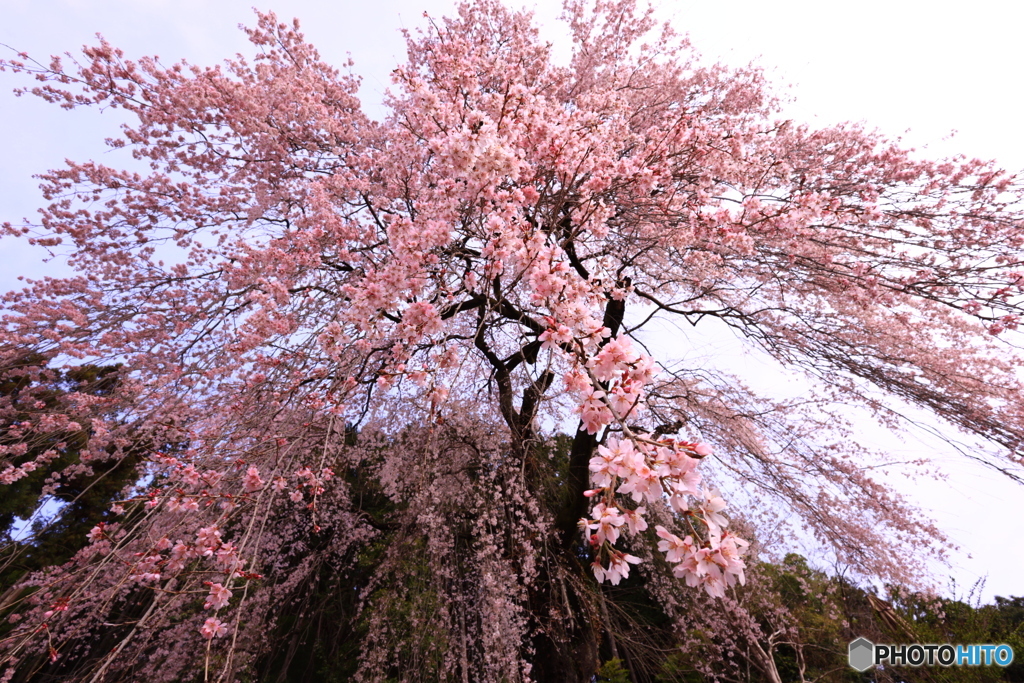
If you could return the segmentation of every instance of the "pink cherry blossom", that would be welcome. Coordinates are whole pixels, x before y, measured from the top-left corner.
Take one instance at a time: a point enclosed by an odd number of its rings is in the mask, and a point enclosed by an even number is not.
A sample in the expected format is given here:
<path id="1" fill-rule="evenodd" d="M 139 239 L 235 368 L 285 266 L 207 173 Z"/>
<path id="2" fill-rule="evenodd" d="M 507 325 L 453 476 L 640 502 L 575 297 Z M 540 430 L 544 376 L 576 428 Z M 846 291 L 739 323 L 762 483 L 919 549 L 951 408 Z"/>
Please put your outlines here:
<path id="1" fill-rule="evenodd" d="M 696 551 L 691 537 L 687 536 L 685 539 L 681 539 L 667 531 L 664 527 L 659 525 L 655 527 L 658 536 L 662 538 L 658 543 L 658 549 L 666 554 L 666 561 L 673 563 L 678 563 Z"/>
<path id="2" fill-rule="evenodd" d="M 578 409 L 585 427 L 589 433 L 594 434 L 613 420 L 613 415 L 604 402 L 605 392 L 589 388 L 583 391 L 583 398 Z"/>
<path id="3" fill-rule="evenodd" d="M 704 502 L 701 503 L 700 508 L 704 519 L 713 533 L 725 528 L 728 524 L 728 519 L 720 513 L 727 506 L 717 489 L 708 490 L 704 488 L 703 493 Z"/>
<path id="4" fill-rule="evenodd" d="M 588 527 L 595 531 L 599 543 L 607 542 L 614 544 L 619 536 L 619 529 L 626 521 L 617 508 L 608 506 L 604 503 L 599 503 L 595 506 L 592 514 L 594 518 Z"/>
<path id="5" fill-rule="evenodd" d="M 541 348 L 549 348 L 553 349 L 562 344 L 567 344 L 572 341 L 572 333 L 570 329 L 564 325 L 557 325 L 556 327 L 547 329 L 541 334 L 539 338 L 543 343 Z"/>
<path id="6" fill-rule="evenodd" d="M 233 594 L 231 590 L 219 583 L 211 583 L 208 596 L 203 608 L 209 609 L 218 610 L 228 604 Z"/>
<path id="7" fill-rule="evenodd" d="M 265 482 L 260 478 L 259 469 L 254 466 L 250 466 L 247 470 L 243 479 L 243 489 L 248 493 L 252 493 L 260 491 L 265 486 Z"/>
<path id="8" fill-rule="evenodd" d="M 588 365 L 592 367 L 595 377 L 601 381 L 607 381 L 624 370 L 626 365 L 639 359 L 639 355 L 635 351 L 629 338 L 624 336 L 620 336 L 608 342 Z"/>
<path id="9" fill-rule="evenodd" d="M 592 570 L 598 582 L 602 582 L 607 579 L 614 585 L 618 585 L 623 578 L 628 578 L 629 574 L 629 564 L 638 564 L 641 560 L 637 557 L 623 553 L 613 553 L 607 568 L 596 562 L 592 565 Z"/>
<path id="10" fill-rule="evenodd" d="M 643 516 L 647 512 L 645 508 L 641 506 L 633 510 L 626 509 L 622 512 L 631 535 L 636 535 L 644 531 L 649 527 Z"/>
<path id="11" fill-rule="evenodd" d="M 215 617 L 210 617 L 205 620 L 199 630 L 202 636 L 208 640 L 226 635 L 229 631 L 229 626 Z"/>

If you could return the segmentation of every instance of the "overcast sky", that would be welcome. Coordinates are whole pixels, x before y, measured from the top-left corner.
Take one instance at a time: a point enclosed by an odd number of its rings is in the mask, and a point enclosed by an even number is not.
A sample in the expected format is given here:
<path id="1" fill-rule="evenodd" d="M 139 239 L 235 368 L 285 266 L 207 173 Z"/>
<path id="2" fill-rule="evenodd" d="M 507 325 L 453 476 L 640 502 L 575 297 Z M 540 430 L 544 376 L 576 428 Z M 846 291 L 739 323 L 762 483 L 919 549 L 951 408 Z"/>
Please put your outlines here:
<path id="1" fill-rule="evenodd" d="M 793 102 L 785 108 L 791 118 L 810 123 L 862 121 L 934 157 L 957 153 L 995 159 L 1011 170 L 1024 169 L 1024 135 L 1021 131 L 1024 43 L 1018 35 L 1024 23 L 1024 3 L 990 0 L 954 4 L 903 0 L 861 0 L 857 3 L 789 0 L 759 1 L 666 0 L 659 9 L 709 59 L 742 65 L 755 60 Z M 252 5 L 275 11 L 283 19 L 300 18 L 305 33 L 330 63 L 341 64 L 351 53 L 355 72 L 363 77 L 363 98 L 371 115 L 381 116 L 380 97 L 405 52 L 399 29 L 421 26 L 424 11 L 442 17 L 454 4 L 437 0 L 291 0 L 0 0 L 0 42 L 39 57 L 76 49 L 100 33 L 132 57 L 156 54 L 167 64 L 183 58 L 203 66 L 249 50 L 238 23 L 253 23 Z M 953 473 L 947 485 L 917 485 L 914 494 L 964 550 L 954 573 L 962 586 L 987 573 L 986 597 L 1024 593 L 1024 491 L 989 473 L 939 455 Z M 88 111 L 67 112 L 28 97 L 14 98 L 9 90 L 25 81 L 0 73 L 0 204 L 0 221 L 18 222 L 42 203 L 31 175 L 59 165 L 64 158 L 88 159 L 105 155 L 102 139 L 116 133 L 117 118 Z M 10 240 L 0 242 L 0 291 L 16 287 L 16 275 L 61 274 L 59 262 L 42 263 L 40 254 Z M 557 6 L 535 6 L 542 26 L 553 27 Z M 892 446 L 908 454 L 931 447 L 912 441 Z M 557 41 L 560 33 L 549 28 L 548 37 Z"/>

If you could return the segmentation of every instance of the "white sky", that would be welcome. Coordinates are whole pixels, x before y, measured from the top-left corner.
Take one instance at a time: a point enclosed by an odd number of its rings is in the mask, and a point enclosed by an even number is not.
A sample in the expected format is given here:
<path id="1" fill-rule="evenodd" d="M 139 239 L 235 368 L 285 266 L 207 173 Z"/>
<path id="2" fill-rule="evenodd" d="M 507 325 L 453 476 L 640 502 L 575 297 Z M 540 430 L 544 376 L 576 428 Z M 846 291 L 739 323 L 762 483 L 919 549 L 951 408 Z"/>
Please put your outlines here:
<path id="1" fill-rule="evenodd" d="M 1001 0 L 975 0 L 965 3 L 908 0 L 829 2 L 818 0 L 729 1 L 677 0 L 663 2 L 660 10 L 710 59 L 740 65 L 756 60 L 796 101 L 785 109 L 792 119 L 823 124 L 849 120 L 865 122 L 935 157 L 957 153 L 995 159 L 1011 170 L 1024 169 L 1024 135 L 1021 131 L 1024 42 L 1018 34 L 1024 23 L 1024 3 Z M 330 63 L 341 64 L 350 53 L 363 80 L 363 97 L 373 115 L 393 68 L 403 60 L 404 46 L 398 28 L 421 26 L 423 11 L 442 17 L 454 4 L 443 0 L 276 0 L 0 0 L 0 42 L 42 58 L 90 43 L 97 31 L 132 57 L 156 54 L 167 64 L 183 58 L 203 66 L 249 50 L 238 23 L 253 24 L 252 4 L 275 11 L 282 20 L 298 16 L 308 37 Z M 952 474 L 948 485 L 917 485 L 914 494 L 964 550 L 954 573 L 961 587 L 987 573 L 986 597 L 1024 593 L 1024 490 L 975 467 L 958 465 L 945 456 Z M 117 118 L 88 111 L 66 112 L 30 97 L 15 99 L 9 90 L 25 81 L 1 74 L 0 93 L 0 221 L 18 222 L 42 203 L 32 175 L 60 165 L 65 156 L 82 160 L 107 154 L 101 140 L 115 133 Z M 16 275 L 62 274 L 59 263 L 43 264 L 39 253 L 9 240 L 0 242 L 0 291 L 17 287 Z M 559 10 L 556 3 L 536 6 L 540 23 L 551 27 Z M 910 443 L 898 445 L 904 452 L 927 447 Z"/>

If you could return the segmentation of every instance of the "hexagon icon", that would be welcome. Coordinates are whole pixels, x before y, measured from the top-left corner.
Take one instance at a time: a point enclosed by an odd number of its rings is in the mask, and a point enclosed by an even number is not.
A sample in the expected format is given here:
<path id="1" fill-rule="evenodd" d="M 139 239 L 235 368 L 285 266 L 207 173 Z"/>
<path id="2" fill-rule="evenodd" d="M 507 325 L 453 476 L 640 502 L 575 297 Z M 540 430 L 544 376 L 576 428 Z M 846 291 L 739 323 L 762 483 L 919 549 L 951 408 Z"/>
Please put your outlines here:
<path id="1" fill-rule="evenodd" d="M 871 667 L 874 663 L 874 644 L 862 637 L 860 637 L 849 644 L 849 663 L 852 668 L 861 672 L 865 671 Z"/>

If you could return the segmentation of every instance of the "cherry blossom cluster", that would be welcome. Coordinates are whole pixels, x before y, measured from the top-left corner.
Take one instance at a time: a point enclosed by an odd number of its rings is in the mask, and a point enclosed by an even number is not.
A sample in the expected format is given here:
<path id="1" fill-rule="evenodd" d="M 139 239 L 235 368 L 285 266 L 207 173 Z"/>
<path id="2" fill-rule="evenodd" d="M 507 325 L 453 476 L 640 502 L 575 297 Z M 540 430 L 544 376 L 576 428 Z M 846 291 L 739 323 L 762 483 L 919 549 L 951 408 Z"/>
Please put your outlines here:
<path id="1" fill-rule="evenodd" d="M 670 553 L 668 561 L 678 563 L 674 573 L 692 586 L 702 585 L 710 595 L 722 597 L 726 586 L 744 580 L 742 556 L 748 542 L 723 531 L 729 522 L 721 512 L 727 505 L 717 490 L 704 487 L 698 467 L 700 460 L 712 453 L 707 443 L 670 439 L 656 439 L 627 427 L 627 419 L 639 417 L 645 386 L 653 380 L 656 368 L 651 358 L 636 351 L 627 335 L 608 340 L 583 367 L 566 374 L 566 387 L 580 398 L 579 412 L 585 429 L 592 434 L 611 424 L 620 425 L 622 436 L 608 434 L 588 464 L 594 488 L 584 494 L 598 500 L 589 519 L 579 520 L 595 550 L 594 573 L 598 581 L 610 580 L 614 585 L 629 575 L 629 566 L 641 560 L 614 548 L 624 525 L 631 535 L 647 530 L 645 502 L 649 505 L 666 501 L 695 531 L 686 539 L 694 553 L 687 554 L 677 549 Z M 694 523 L 704 531 L 703 547 L 695 548 L 693 537 L 701 538 Z M 631 508 L 621 500 L 627 496 L 637 507 Z M 550 338 L 560 334 L 556 327 Z"/>
<path id="2" fill-rule="evenodd" d="M 745 581 L 743 557 L 750 543 L 711 522 L 708 522 L 707 540 L 699 545 L 690 534 L 681 539 L 661 526 L 656 526 L 657 535 L 662 539 L 658 544 L 658 549 L 666 554 L 666 560 L 674 564 L 673 573 L 676 577 L 685 579 L 687 585 L 693 587 L 702 586 L 711 597 L 724 597 L 726 588 Z"/>
<path id="3" fill-rule="evenodd" d="M 0 443 L 0 462 L 6 463 L 24 457 L 29 451 L 29 445 L 34 437 L 49 441 L 58 435 L 71 435 L 83 429 L 82 425 L 67 414 L 39 412 L 33 420 L 23 420 L 5 426 L 4 440 L 12 443 Z M 40 468 L 52 469 L 51 463 L 61 457 L 63 451 L 68 445 L 66 441 L 57 441 L 51 446 L 19 465 L 7 464 L 0 472 L 0 485 L 11 484 L 29 475 Z M 96 443 L 103 444 L 106 431 L 100 419 L 88 422 L 90 430 L 97 434 Z M 83 461 L 89 460 L 92 455 L 87 448 L 81 455 Z M 32 408 L 41 411 L 46 405 L 38 401 Z"/>
<path id="4" fill-rule="evenodd" d="M 199 528 L 193 541 L 178 540 L 173 542 L 166 537 L 160 539 L 147 551 L 134 553 L 130 561 L 129 578 L 139 584 L 153 586 L 184 571 L 192 561 L 208 560 L 216 572 L 225 576 L 221 581 L 204 581 L 203 585 L 208 589 L 203 608 L 216 612 L 228 606 L 234 594 L 230 585 L 237 580 L 247 581 L 262 578 L 258 574 L 245 570 L 245 562 L 240 558 L 236 544 L 222 541 L 222 531 L 215 526 Z M 102 554 L 110 553 L 112 541 L 122 536 L 115 524 L 100 523 L 88 533 L 92 549 Z M 226 635 L 229 627 L 217 617 L 209 617 L 198 630 L 204 638 L 209 639 Z"/>
<path id="5" fill-rule="evenodd" d="M 194 512 L 203 507 L 210 507 L 218 498 L 220 509 L 230 513 L 241 502 L 266 489 L 268 485 L 259 467 L 254 465 L 247 466 L 239 478 L 231 480 L 226 472 L 209 469 L 201 471 L 192 464 L 185 464 L 177 458 L 156 454 L 151 457 L 151 462 L 169 469 L 169 479 L 180 484 L 165 490 L 154 486 L 145 496 L 147 508 L 151 509 L 160 505 L 170 512 Z M 289 484 L 289 478 L 280 474 L 270 476 L 269 487 L 276 493 L 287 493 L 290 500 L 297 503 L 305 501 L 304 491 L 314 498 L 323 493 L 326 482 L 335 477 L 331 467 L 321 467 L 315 471 L 308 466 L 302 466 L 292 474 L 294 481 Z M 229 481 L 238 487 L 234 490 L 221 490 Z"/>
<path id="6" fill-rule="evenodd" d="M 222 541 L 222 533 L 215 525 L 199 528 L 193 541 L 176 540 L 172 541 L 165 537 L 160 538 L 148 550 L 134 553 L 129 574 L 132 579 L 141 583 L 153 583 L 173 576 L 185 570 L 188 564 L 194 560 L 207 559 L 218 573 L 223 573 L 230 580 L 237 578 L 257 578 L 256 574 L 244 570 L 245 562 L 239 555 L 237 545 Z M 100 554 L 107 554 L 112 549 L 112 542 L 116 542 L 122 535 L 116 524 L 100 523 L 91 529 L 88 536 L 92 549 Z"/>
<path id="7" fill-rule="evenodd" d="M 224 623 L 215 617 L 210 617 L 205 620 L 204 624 L 200 628 L 201 635 L 208 640 L 226 635 L 229 631 L 229 627 Z"/>
<path id="8" fill-rule="evenodd" d="M 586 533 L 595 553 L 593 572 L 599 581 L 609 580 L 614 584 L 629 576 L 629 564 L 639 562 L 638 558 L 621 552 L 614 547 L 624 527 L 633 536 L 649 528 L 644 516 L 648 509 L 641 505 L 631 508 L 621 499 L 627 496 L 636 504 L 645 502 L 649 505 L 666 501 L 693 532 L 682 541 L 660 526 L 656 527 L 660 538 L 659 549 L 668 553 L 666 559 L 675 564 L 674 575 L 685 579 L 690 586 L 702 586 L 711 596 L 722 597 L 726 587 L 744 581 L 744 564 L 741 558 L 748 546 L 748 542 L 725 530 L 729 520 L 721 512 L 727 505 L 717 490 L 701 486 L 701 476 L 697 469 L 700 459 L 711 453 L 707 444 L 677 440 L 653 441 L 639 434 L 628 438 L 610 437 L 592 458 L 589 467 L 594 488 L 585 494 L 599 500 L 591 512 L 591 519 L 580 519 L 580 526 Z M 609 561 L 607 567 L 601 563 L 604 557 Z"/>

